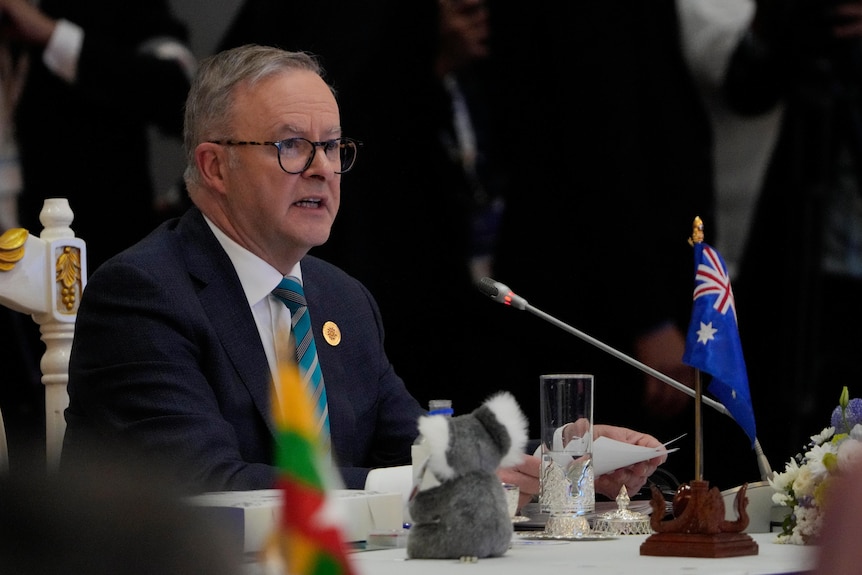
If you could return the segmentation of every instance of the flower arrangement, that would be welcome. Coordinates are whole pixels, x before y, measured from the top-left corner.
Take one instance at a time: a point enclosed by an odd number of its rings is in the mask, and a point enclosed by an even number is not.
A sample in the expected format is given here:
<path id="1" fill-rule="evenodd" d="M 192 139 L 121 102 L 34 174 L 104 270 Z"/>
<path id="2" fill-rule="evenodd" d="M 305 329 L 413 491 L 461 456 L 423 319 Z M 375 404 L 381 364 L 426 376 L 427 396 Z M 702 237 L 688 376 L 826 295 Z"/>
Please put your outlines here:
<path id="1" fill-rule="evenodd" d="M 769 482 L 776 492 L 773 496 L 773 503 L 792 508 L 782 524 L 782 531 L 776 538 L 776 543 L 807 544 L 817 544 L 823 519 L 822 509 L 829 494 L 829 487 L 833 478 L 857 460 L 862 459 L 862 398 L 850 399 L 848 389 L 845 385 L 839 400 L 839 404 L 832 412 L 830 424 L 817 435 L 811 437 L 811 441 L 806 447 L 806 451 L 795 456 L 786 465 L 784 473 L 775 473 Z"/>

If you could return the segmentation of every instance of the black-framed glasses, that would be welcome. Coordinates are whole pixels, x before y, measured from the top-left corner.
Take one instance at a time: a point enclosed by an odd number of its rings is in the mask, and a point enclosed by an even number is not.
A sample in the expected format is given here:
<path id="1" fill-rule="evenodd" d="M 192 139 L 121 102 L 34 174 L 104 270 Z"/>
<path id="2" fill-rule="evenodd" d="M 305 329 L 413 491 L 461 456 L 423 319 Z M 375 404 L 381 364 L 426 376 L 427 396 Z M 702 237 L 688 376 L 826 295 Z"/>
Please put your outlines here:
<path id="1" fill-rule="evenodd" d="M 322 149 L 329 162 L 338 164 L 341 168 L 334 173 L 341 174 L 348 172 L 354 165 L 357 154 L 357 149 L 362 143 L 350 138 L 340 138 L 317 142 L 299 137 L 295 137 L 277 141 L 267 141 L 261 142 L 251 141 L 217 140 L 209 141 L 212 143 L 227 146 L 274 146 L 278 151 L 278 162 L 283 171 L 290 174 L 300 174 L 309 168 L 313 161 L 318 147 Z"/>

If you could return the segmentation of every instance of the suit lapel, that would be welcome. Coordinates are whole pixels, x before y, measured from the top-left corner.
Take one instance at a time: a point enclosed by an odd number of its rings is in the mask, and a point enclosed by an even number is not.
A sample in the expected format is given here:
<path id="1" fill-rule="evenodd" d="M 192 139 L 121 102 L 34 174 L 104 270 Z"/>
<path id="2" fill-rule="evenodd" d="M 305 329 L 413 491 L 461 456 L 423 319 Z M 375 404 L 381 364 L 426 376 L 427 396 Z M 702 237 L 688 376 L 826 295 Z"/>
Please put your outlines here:
<path id="1" fill-rule="evenodd" d="M 270 431 L 275 432 L 270 415 L 270 385 L 271 376 L 267 360 L 251 310 L 246 306 L 229 306 L 224 302 L 247 301 L 233 265 L 208 226 L 199 210 L 193 208 L 183 218 L 179 231 L 183 239 L 189 273 L 198 280 L 200 301 L 235 369 L 237 375 L 247 389 Z M 225 309 L 234 309 L 232 313 L 226 314 Z"/>

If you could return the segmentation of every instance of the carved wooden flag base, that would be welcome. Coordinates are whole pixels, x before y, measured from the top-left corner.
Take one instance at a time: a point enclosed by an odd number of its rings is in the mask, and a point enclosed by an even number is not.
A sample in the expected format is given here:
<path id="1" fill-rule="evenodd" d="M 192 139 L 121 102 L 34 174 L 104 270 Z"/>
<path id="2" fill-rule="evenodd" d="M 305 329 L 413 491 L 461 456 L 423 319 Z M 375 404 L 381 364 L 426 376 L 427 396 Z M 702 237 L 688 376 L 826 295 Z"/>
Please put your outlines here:
<path id="1" fill-rule="evenodd" d="M 738 517 L 735 521 L 726 521 L 724 501 L 720 492 L 716 487 L 710 489 L 707 481 L 695 480 L 683 491 L 679 491 L 674 501 L 674 518 L 664 521 L 665 501 L 659 489 L 652 487 L 650 526 L 655 533 L 649 536 L 640 547 L 640 555 L 718 558 L 751 555 L 757 555 L 759 551 L 757 543 L 748 535 L 741 532 L 748 526 L 749 518 L 746 509 L 748 501 L 746 496 L 747 484 L 743 485 L 737 494 L 735 501 Z"/>

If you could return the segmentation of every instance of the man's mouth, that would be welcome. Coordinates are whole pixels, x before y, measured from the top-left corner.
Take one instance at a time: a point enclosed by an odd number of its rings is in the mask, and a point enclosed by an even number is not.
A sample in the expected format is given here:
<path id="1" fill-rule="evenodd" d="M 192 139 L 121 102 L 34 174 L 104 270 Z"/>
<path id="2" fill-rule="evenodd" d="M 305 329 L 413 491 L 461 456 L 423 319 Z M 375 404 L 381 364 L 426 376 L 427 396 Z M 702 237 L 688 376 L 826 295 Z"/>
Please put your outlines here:
<path id="1" fill-rule="evenodd" d="M 308 198 L 297 201 L 293 204 L 300 207 L 316 208 L 320 207 L 322 203 L 322 199 L 312 198 Z"/>

